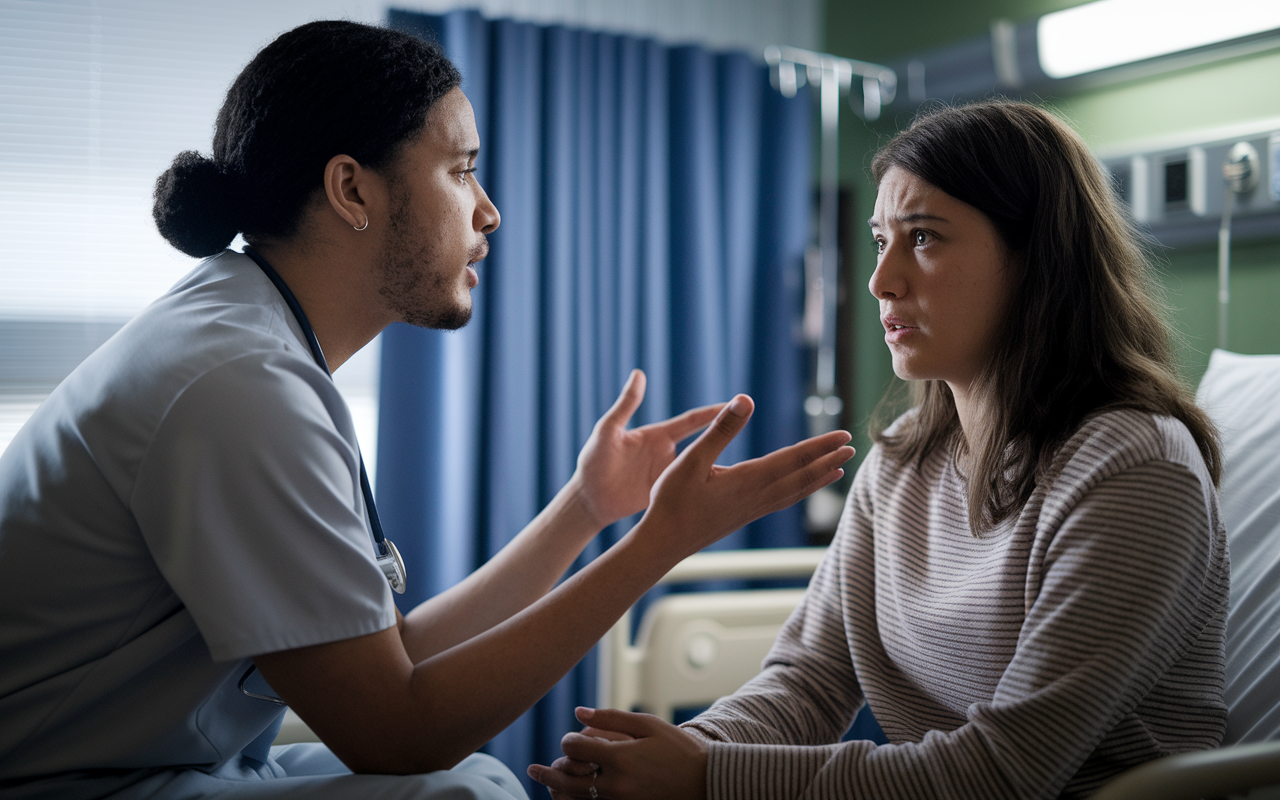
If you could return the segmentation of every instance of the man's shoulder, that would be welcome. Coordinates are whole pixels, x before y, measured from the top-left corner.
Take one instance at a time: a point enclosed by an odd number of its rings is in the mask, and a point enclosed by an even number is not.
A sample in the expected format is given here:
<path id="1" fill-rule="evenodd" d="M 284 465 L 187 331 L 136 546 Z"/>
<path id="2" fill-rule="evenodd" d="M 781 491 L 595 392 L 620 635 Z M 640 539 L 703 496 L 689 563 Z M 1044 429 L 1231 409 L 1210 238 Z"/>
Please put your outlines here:
<path id="1" fill-rule="evenodd" d="M 167 427 L 237 430 L 249 438 L 274 439 L 298 434 L 297 426 L 333 428 L 336 422 L 340 428 L 350 427 L 349 413 L 332 379 L 312 362 L 298 358 L 297 354 L 278 349 L 260 348 L 219 359 L 183 386 L 172 398 L 165 423 Z"/>
<path id="2" fill-rule="evenodd" d="M 226 251 L 201 263 L 123 328 L 120 333 L 121 344 L 130 348 L 160 352 L 172 350 L 177 357 L 189 360 L 203 356 L 219 360 L 236 357 L 255 348 L 270 351 L 288 349 L 310 361 L 301 332 L 278 291 L 247 255 L 233 251 Z"/>
<path id="3" fill-rule="evenodd" d="M 239 364 L 242 369 L 253 363 L 271 360 L 297 362 L 299 368 L 320 371 L 314 364 L 300 332 L 277 290 L 246 255 L 230 251 L 203 261 L 168 292 L 141 312 L 80 366 L 67 380 L 68 389 L 83 397 L 106 391 L 109 395 L 128 398 L 134 410 L 166 404 L 211 373 Z"/>
<path id="4" fill-rule="evenodd" d="M 288 404 L 321 410 L 326 416 L 344 420 L 347 412 L 329 378 L 314 362 L 276 289 L 246 256 L 231 251 L 201 263 L 167 293 L 132 320 L 74 370 L 33 415 L 23 436 L 39 449 L 66 454 L 67 448 L 86 450 L 99 469 L 113 476 L 130 476 L 181 399 L 188 409 L 221 409 L 220 417 L 234 411 L 245 424 L 262 415 L 264 407 Z"/>

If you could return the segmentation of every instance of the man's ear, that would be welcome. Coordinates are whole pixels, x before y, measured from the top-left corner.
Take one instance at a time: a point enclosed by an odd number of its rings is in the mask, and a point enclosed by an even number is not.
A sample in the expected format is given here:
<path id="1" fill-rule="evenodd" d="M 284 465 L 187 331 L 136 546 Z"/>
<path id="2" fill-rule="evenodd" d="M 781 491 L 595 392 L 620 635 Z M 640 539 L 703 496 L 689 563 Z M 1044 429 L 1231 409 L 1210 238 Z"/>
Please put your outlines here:
<path id="1" fill-rule="evenodd" d="M 324 191 L 329 204 L 333 211 L 354 229 L 362 230 L 367 226 L 373 211 L 376 177 L 372 171 L 363 167 L 354 158 L 340 153 L 329 160 L 324 173 Z"/>

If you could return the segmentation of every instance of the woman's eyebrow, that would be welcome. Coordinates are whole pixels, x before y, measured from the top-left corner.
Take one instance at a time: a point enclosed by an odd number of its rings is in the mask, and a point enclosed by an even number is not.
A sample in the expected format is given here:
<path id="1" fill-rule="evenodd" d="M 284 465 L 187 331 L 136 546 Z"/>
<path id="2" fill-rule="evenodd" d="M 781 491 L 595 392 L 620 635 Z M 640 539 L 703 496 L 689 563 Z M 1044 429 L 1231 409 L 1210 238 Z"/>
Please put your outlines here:
<path id="1" fill-rule="evenodd" d="M 904 223 L 909 223 L 921 221 L 929 221 L 948 222 L 946 218 L 924 213 L 917 213 L 901 215 L 893 218 L 893 222 Z M 874 216 L 867 221 L 869 226 L 874 229 L 881 227 Z"/>

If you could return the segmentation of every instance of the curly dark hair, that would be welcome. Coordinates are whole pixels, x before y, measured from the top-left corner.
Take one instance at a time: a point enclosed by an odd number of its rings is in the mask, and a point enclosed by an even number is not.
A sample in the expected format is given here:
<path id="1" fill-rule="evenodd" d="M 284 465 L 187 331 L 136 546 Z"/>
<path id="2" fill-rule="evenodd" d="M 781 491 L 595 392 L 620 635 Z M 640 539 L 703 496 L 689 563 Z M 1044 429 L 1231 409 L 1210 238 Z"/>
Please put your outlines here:
<path id="1" fill-rule="evenodd" d="M 248 240 L 286 238 L 295 232 L 308 199 L 322 184 L 324 167 L 334 155 L 344 154 L 375 170 L 395 161 L 403 145 L 419 135 L 432 104 L 460 84 L 461 76 L 438 45 L 403 32 L 346 21 L 316 21 L 285 32 L 257 54 L 235 80 L 218 115 L 211 158 L 185 150 L 157 180 L 153 216 L 162 235 L 179 250 L 196 257 L 215 255 L 242 232 Z"/>
<path id="2" fill-rule="evenodd" d="M 974 532 L 984 532 L 1020 510 L 1060 447 L 1089 414 L 1126 407 L 1174 417 L 1190 429 L 1216 485 L 1222 465 L 1217 431 L 1177 373 L 1166 311 L 1152 287 L 1159 286 L 1143 238 L 1117 197 L 1113 185 L 1079 136 L 1053 114 L 1027 103 L 995 100 L 928 110 L 881 149 L 872 162 L 872 176 L 877 185 L 891 167 L 901 168 L 983 213 L 993 224 L 1010 254 L 1015 286 L 992 357 L 973 385 L 989 400 L 980 441 L 965 441 L 949 387 L 942 381 L 920 381 L 912 387 L 917 412 L 889 437 L 873 426 L 873 437 L 896 459 L 917 462 L 940 446 L 966 453 L 970 520 Z"/>

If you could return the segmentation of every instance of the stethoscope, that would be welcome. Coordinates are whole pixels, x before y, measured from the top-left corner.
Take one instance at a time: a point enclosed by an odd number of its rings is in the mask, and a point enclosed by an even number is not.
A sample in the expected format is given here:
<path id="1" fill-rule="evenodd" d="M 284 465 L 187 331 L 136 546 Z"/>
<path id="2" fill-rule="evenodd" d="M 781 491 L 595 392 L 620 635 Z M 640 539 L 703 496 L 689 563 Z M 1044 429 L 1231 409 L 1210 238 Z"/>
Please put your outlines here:
<path id="1" fill-rule="evenodd" d="M 393 542 L 385 537 L 377 512 L 371 487 L 362 456 L 358 455 L 360 466 L 360 484 L 371 530 L 376 561 L 383 572 L 392 590 L 399 594 L 404 594 L 406 586 L 406 574 L 403 561 Z M 244 251 L 261 269 L 279 291 L 301 328 L 317 364 L 332 380 L 332 376 L 314 331 L 297 299 L 283 279 L 265 259 L 251 247 L 246 246 Z M 241 678 L 237 687 L 247 696 L 281 705 L 287 705 L 277 697 L 255 693 L 245 689 L 245 683 L 256 668 L 251 666 Z"/>

